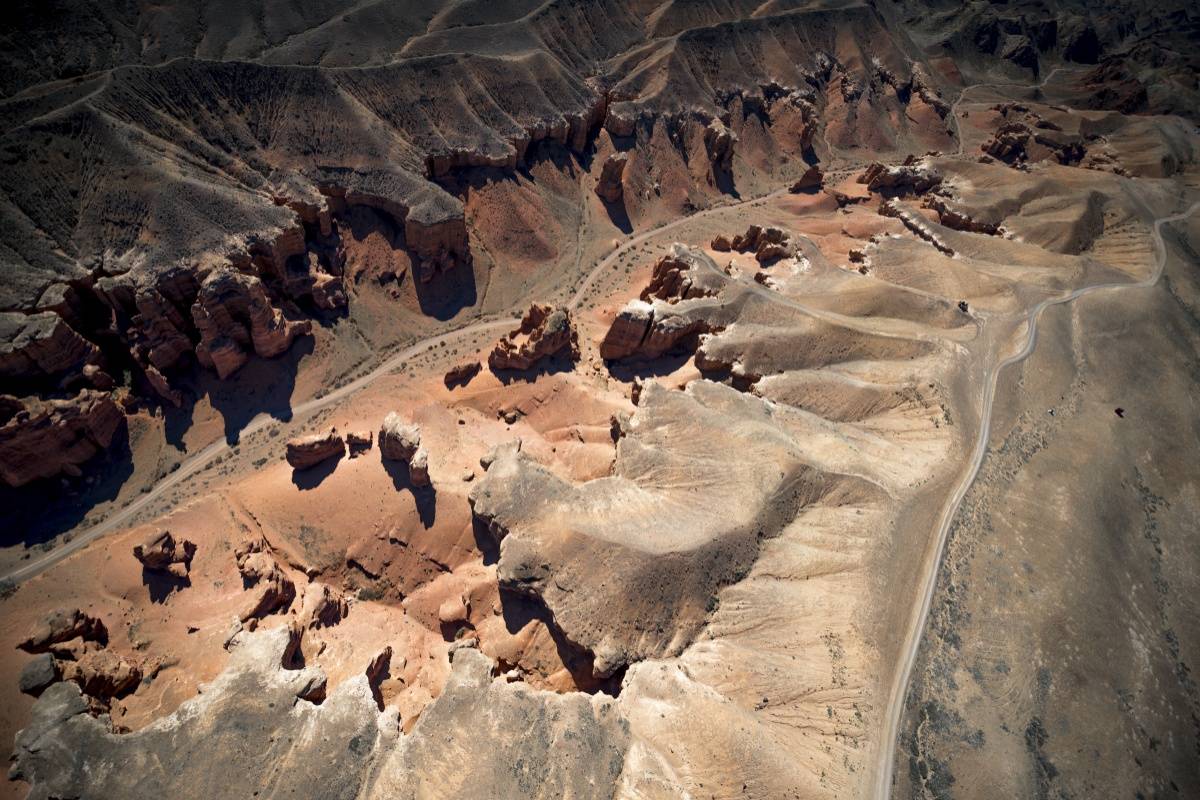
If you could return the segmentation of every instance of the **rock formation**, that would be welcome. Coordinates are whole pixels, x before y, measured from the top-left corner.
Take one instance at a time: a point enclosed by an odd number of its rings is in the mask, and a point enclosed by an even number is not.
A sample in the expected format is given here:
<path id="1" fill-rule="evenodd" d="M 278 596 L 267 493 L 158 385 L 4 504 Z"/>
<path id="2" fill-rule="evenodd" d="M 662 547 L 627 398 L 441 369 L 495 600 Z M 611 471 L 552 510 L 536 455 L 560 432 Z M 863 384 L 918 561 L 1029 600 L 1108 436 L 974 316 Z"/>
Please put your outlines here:
<path id="1" fill-rule="evenodd" d="M 272 555 L 271 550 L 263 539 L 250 539 L 237 548 L 235 555 L 238 570 L 242 577 L 245 588 L 253 593 L 239 615 L 239 619 L 244 622 L 287 610 L 296 595 L 295 584 Z"/>
<path id="2" fill-rule="evenodd" d="M 428 454 L 424 447 L 418 447 L 409 462 L 409 477 L 412 484 L 417 487 L 426 487 L 430 485 L 430 478 L 428 468 Z"/>
<path id="3" fill-rule="evenodd" d="M 312 434 L 296 438 L 287 442 L 286 449 L 286 460 L 296 470 L 308 469 L 328 459 L 338 457 L 345 453 L 345 443 L 343 438 L 334 427 L 322 434 Z"/>
<path id="4" fill-rule="evenodd" d="M 31 397 L 20 399 L 0 394 L 0 479 L 12 486 L 21 486 L 39 478 L 49 478 L 63 474 L 75 476 L 80 475 L 80 466 L 108 448 L 126 426 L 124 413 L 111 396 L 86 388 L 73 398 L 65 399 L 41 400 Z"/>
<path id="5" fill-rule="evenodd" d="M 89 615 L 77 609 L 55 611 L 46 616 L 43 620 L 18 646 L 29 653 L 46 653 L 54 646 L 77 639 L 87 642 L 94 642 L 104 645 L 108 639 L 108 630 L 100 619 Z"/>
<path id="6" fill-rule="evenodd" d="M 34 385 L 41 383 L 52 385 L 63 377 L 81 373 L 85 366 L 97 364 L 101 358 L 99 348 L 76 332 L 60 315 L 50 310 L 36 314 L 0 313 L 0 377 L 9 385 Z"/>
<path id="7" fill-rule="evenodd" d="M 878 162 L 873 163 L 857 178 L 857 182 L 865 184 L 871 192 L 884 192 L 889 194 L 908 193 L 924 194 L 941 184 L 942 177 L 927 166 L 919 163 L 910 158 L 903 166 L 888 166 Z"/>
<path id="8" fill-rule="evenodd" d="M 617 152 L 610 155 L 604 160 L 595 191 L 605 202 L 614 203 L 620 200 L 623 194 L 622 178 L 629 159 L 628 153 L 623 152 Z"/>
<path id="9" fill-rule="evenodd" d="M 792 255 L 793 251 L 789 235 L 786 231 L 775 227 L 763 227 L 756 225 L 751 225 L 744 234 L 738 235 L 729 241 L 729 247 L 733 250 L 740 252 L 753 252 L 760 263 L 767 264 L 779 259 Z"/>
<path id="10" fill-rule="evenodd" d="M 542 360 L 558 356 L 564 356 L 573 361 L 579 357 L 578 342 L 568 309 L 533 303 L 523 317 L 519 327 L 502 337 L 489 355 L 489 366 L 494 370 L 530 370 Z"/>
<path id="11" fill-rule="evenodd" d="M 299 616 L 300 624 L 308 628 L 330 627 L 339 623 L 347 615 L 349 608 L 346 599 L 342 592 L 324 583 L 312 582 L 305 587 Z"/>
<path id="12" fill-rule="evenodd" d="M 346 441 L 348 453 L 350 458 L 355 458 L 370 450 L 373 444 L 374 436 L 373 432 L 369 431 L 351 431 L 346 434 Z"/>
<path id="13" fill-rule="evenodd" d="M 231 270 L 218 270 L 204 281 L 192 310 L 193 318 L 200 337 L 196 353 L 201 364 L 213 368 L 222 379 L 241 369 L 251 354 L 270 359 L 285 352 L 296 337 L 308 333 L 312 326 L 307 320 L 289 321 L 271 304 L 260 279 Z"/>
<path id="14" fill-rule="evenodd" d="M 466 385 L 481 371 L 482 367 L 478 361 L 473 361 L 453 367 L 446 373 L 443 380 L 447 388 L 453 388 L 457 386 Z"/>
<path id="15" fill-rule="evenodd" d="M 408 462 L 415 454 L 420 446 L 420 430 L 417 425 L 406 423 L 403 417 L 397 412 L 391 412 L 385 418 L 380 429 L 378 439 L 380 452 L 383 458 Z"/>
<path id="16" fill-rule="evenodd" d="M 426 487 L 430 485 L 428 470 L 428 453 L 420 443 L 420 430 L 417 425 L 405 423 L 403 418 L 396 412 L 391 412 L 385 418 L 380 430 L 379 439 L 381 455 L 386 459 L 406 462 L 409 480 L 414 487 Z"/>
<path id="17" fill-rule="evenodd" d="M 824 176 L 822 171 L 817 165 L 811 165 L 802 176 L 789 187 L 789 192 L 794 194 L 799 193 L 815 192 L 820 190 L 823 186 Z"/>
<path id="18" fill-rule="evenodd" d="M 725 281 L 724 273 L 701 251 L 676 244 L 655 265 L 649 284 L 642 292 L 640 299 L 631 301 L 618 313 L 600 345 L 601 356 L 609 361 L 630 358 L 654 359 L 680 348 L 694 348 L 701 334 L 713 329 L 697 301 L 714 295 Z"/>
<path id="19" fill-rule="evenodd" d="M 195 544 L 185 539 L 177 540 L 167 529 L 150 533 L 142 542 L 133 548 L 133 554 L 146 570 L 165 573 L 179 579 L 187 579 L 192 559 L 197 549 Z"/>

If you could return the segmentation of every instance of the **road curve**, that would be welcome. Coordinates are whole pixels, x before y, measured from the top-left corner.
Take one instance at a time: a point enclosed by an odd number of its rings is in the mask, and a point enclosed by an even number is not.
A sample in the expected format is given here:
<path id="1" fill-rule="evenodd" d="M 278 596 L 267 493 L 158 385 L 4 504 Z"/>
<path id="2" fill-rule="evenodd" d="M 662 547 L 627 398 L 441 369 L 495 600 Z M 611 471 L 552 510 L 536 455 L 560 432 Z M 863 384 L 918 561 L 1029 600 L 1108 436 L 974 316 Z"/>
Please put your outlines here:
<path id="1" fill-rule="evenodd" d="M 1041 301 L 1026 317 L 1029 333 L 1024 347 L 1017 353 L 997 363 L 984 374 L 985 385 L 980 426 L 970 466 L 943 510 L 936 537 L 935 556 L 927 566 L 919 609 L 909 627 L 902 659 L 902 668 L 896 672 L 885 709 L 885 727 L 879 741 L 875 785 L 870 795 L 877 800 L 886 800 L 890 797 L 900 721 L 909 682 L 931 605 L 950 527 L 964 496 L 976 477 L 986 455 L 995 393 L 1000 372 L 1009 365 L 1021 362 L 1033 352 L 1037 340 L 1038 322 L 1043 311 L 1049 306 L 1068 303 L 1093 292 L 1104 290 L 1149 288 L 1157 283 L 1165 267 L 1167 252 L 1161 231 L 1163 225 L 1183 220 L 1200 210 L 1200 202 L 1195 202 L 1185 211 L 1156 219 L 1152 228 L 1156 257 L 1152 274 L 1141 281 L 1128 283 L 1104 283 L 1077 289 L 1066 295 Z"/>
<path id="2" fill-rule="evenodd" d="M 118 529 L 169 490 L 202 470 L 211 460 L 229 449 L 228 441 L 221 439 L 211 443 L 181 463 L 175 471 L 164 477 L 149 491 L 87 530 L 78 533 L 70 541 L 0 577 L 0 583 L 19 584 L 40 574 L 104 536 Z M 420 341 L 391 357 L 367 374 L 325 395 L 308 400 L 292 407 L 292 417 L 296 418 L 330 406 L 354 394 L 418 355 L 439 346 L 476 333 L 513 328 L 511 317 L 478 322 Z M 629 249 L 665 232 L 707 216 L 771 198 L 786 193 L 786 188 L 771 193 L 713 207 L 628 238 L 594 266 L 567 304 L 572 311 L 577 307 L 596 278 Z M 256 416 L 240 433 L 249 436 L 270 424 L 274 418 L 264 413 Z"/>

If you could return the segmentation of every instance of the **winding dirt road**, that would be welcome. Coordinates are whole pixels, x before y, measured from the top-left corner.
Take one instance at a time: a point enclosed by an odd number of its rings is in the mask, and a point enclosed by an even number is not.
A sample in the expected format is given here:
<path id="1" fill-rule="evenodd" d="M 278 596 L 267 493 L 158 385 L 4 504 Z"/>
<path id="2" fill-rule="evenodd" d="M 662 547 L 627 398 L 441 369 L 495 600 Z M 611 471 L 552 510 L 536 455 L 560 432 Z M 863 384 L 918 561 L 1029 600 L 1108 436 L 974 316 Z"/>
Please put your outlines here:
<path id="1" fill-rule="evenodd" d="M 1050 306 L 1068 303 L 1090 293 L 1106 290 L 1150 288 L 1157 283 L 1165 267 L 1167 251 L 1161 232 L 1164 225 L 1183 220 L 1200 210 L 1200 202 L 1195 202 L 1185 211 L 1156 219 L 1153 225 L 1153 236 L 1156 258 L 1152 274 L 1141 281 L 1126 283 L 1103 283 L 1077 289 L 1064 296 L 1043 300 L 1027 315 L 1026 324 L 1029 332 L 1024 347 L 1018 352 L 998 362 L 984 374 L 985 387 L 980 417 L 981 421 L 971 463 L 942 512 L 937 533 L 934 555 L 926 565 L 920 602 L 908 628 L 901 669 L 897 670 L 884 710 L 885 726 L 879 740 L 874 789 L 870 795 L 877 800 L 888 800 L 891 792 L 900 721 L 908 686 L 931 605 L 950 527 L 965 494 L 977 476 L 986 454 L 995 394 L 999 376 L 1005 367 L 1021 362 L 1031 354 L 1036 346 L 1039 320 L 1043 311 Z"/>
<path id="2" fill-rule="evenodd" d="M 182 462 L 177 470 L 164 477 L 147 492 L 92 527 L 78 533 L 70 541 L 0 577 L 0 582 L 18 584 L 37 576 L 106 535 L 119 529 L 168 491 L 201 471 L 214 458 L 230 449 L 228 441 L 221 439 L 211 443 Z M 297 419 L 342 401 L 391 372 L 411 359 L 444 343 L 449 344 L 478 333 L 511 329 L 514 321 L 508 317 L 478 322 L 420 341 L 389 358 L 369 373 L 325 395 L 308 400 L 293 407 L 291 419 Z M 630 249 L 671 230 L 702 218 L 766 200 L 785 193 L 785 188 L 770 193 L 712 207 L 628 238 L 595 265 L 567 303 L 568 309 L 576 309 L 596 279 Z M 270 425 L 274 418 L 264 413 L 254 417 L 240 433 L 246 437 Z"/>

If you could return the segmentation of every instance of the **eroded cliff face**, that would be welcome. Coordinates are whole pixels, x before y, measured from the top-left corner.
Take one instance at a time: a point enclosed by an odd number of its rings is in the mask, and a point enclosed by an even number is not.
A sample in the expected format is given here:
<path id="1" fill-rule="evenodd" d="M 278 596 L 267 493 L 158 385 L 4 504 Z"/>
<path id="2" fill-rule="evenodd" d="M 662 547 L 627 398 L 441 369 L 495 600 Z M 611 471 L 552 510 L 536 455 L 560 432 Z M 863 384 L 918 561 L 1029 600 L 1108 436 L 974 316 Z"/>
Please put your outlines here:
<path id="1" fill-rule="evenodd" d="M 712 27 L 676 38 L 648 38 L 637 15 L 625 9 L 565 4 L 564 9 L 604 35 L 566 60 L 555 41 L 525 56 L 477 52 L 472 39 L 454 43 L 456 52 L 349 72 L 182 60 L 156 66 L 123 68 L 79 103 L 68 89 L 54 90 L 34 101 L 41 111 L 68 102 L 69 127 L 50 126 L 32 110 L 17 115 L 4 135 L 5 160 L 0 178 L 15 245 L 6 258 L 3 306 L 30 318 L 5 321 L 3 371 L 17 390 L 47 397 L 70 387 L 131 383 L 150 403 L 182 404 L 175 376 L 197 364 L 227 379 L 253 357 L 273 358 L 311 330 L 310 317 L 344 313 L 356 292 L 346 284 L 341 229 L 354 207 L 374 208 L 398 226 L 418 284 L 435 284 L 450 272 L 474 269 L 466 205 L 477 173 L 517 174 L 549 151 L 568 154 L 560 169 L 586 168 L 613 215 L 640 227 L 714 204 L 745 186 L 748 192 L 779 178 L 798 179 L 824 152 L 817 133 L 833 146 L 895 144 L 900 136 L 945 143 L 945 105 L 927 71 L 906 55 L 911 46 L 872 11 L 781 14 L 731 27 L 733 38 L 755 55 L 729 74 L 711 70 L 710 58 L 731 45 L 711 37 Z M 195 156 L 155 151 L 136 172 L 129 167 L 147 135 L 163 138 Z M 64 192 L 33 193 L 51 180 L 98 199 L 76 214 Z M 78 167 L 88 136 L 110 155 L 87 172 Z M 417 53 L 433 52 L 451 43 L 439 34 L 422 39 Z M 513 25 L 545 34 L 548 18 L 536 15 Z M 320 108 L 323 130 L 286 120 L 310 118 Z M 435 76 L 443 90 L 431 98 L 423 87 Z M 623 54 L 599 73 L 589 65 Z M 484 227 L 476 233 L 490 240 L 499 232 Z M 661 74 L 665 83 L 646 82 L 651 71 Z M 153 203 L 146 193 L 148 175 L 155 188 Z M 54 153 L 52 169 L 38 154 Z M 279 99 L 272 112 L 261 101 Z"/>

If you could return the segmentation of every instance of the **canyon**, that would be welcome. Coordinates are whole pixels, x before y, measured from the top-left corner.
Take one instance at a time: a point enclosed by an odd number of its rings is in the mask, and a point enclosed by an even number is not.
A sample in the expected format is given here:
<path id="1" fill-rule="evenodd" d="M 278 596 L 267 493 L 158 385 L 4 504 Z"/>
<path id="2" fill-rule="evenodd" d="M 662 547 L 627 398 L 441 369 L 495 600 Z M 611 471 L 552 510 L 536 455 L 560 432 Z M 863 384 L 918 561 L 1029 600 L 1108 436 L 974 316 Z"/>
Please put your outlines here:
<path id="1" fill-rule="evenodd" d="M 1196 115 L 1200 15 L 1186 3 L 766 2 L 650 0 L 271 4 L 256 0 L 233 10 L 213 3 L 19 5 L 6 16 L 0 159 L 0 601 L 1 731 L 14 745 L 5 797 L 269 796 L 388 797 L 902 797 L 1188 796 L 1200 791 L 1196 535 L 1196 352 L 1200 350 L 1200 135 Z"/>

